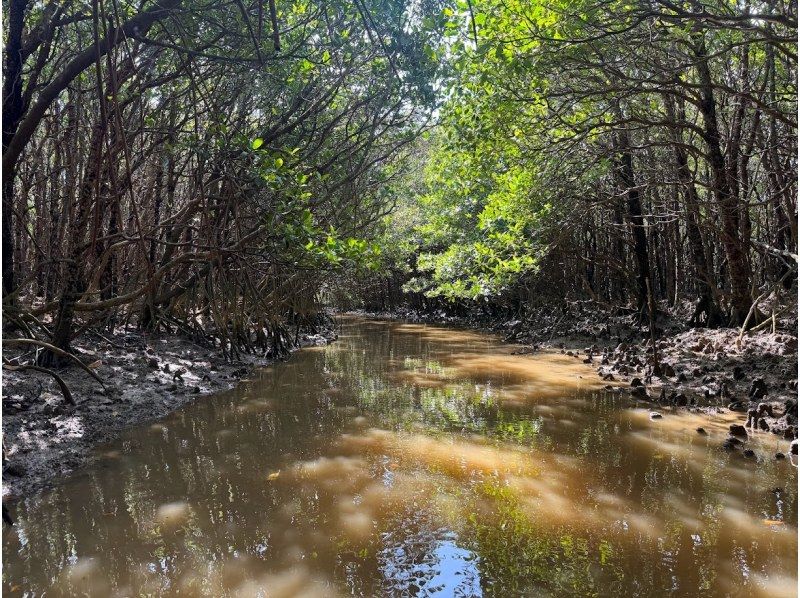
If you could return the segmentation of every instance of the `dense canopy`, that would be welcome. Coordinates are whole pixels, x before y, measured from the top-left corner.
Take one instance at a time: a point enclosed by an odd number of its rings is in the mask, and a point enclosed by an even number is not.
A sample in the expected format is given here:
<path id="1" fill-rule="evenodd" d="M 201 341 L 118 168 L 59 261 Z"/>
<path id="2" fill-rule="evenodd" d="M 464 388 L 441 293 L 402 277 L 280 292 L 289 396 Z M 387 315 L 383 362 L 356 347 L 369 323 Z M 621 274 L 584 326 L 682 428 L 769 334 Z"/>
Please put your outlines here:
<path id="1" fill-rule="evenodd" d="M 763 315 L 750 308 L 757 296 L 791 287 L 796 273 L 797 221 L 797 19 L 795 2 L 666 1 L 326 0 L 322 2 L 167 0 L 136 3 L 8 0 L 6 14 L 3 108 L 3 286 L 5 326 L 66 351 L 79 332 L 124 324 L 190 333 L 230 351 L 285 350 L 289 324 L 312 318 L 324 301 L 373 306 L 404 300 L 451 309 L 470 305 L 521 311 L 543 299 L 581 298 L 646 313 L 694 301 L 696 324 L 757 324 Z M 59 361 L 51 351 L 43 363 Z"/>

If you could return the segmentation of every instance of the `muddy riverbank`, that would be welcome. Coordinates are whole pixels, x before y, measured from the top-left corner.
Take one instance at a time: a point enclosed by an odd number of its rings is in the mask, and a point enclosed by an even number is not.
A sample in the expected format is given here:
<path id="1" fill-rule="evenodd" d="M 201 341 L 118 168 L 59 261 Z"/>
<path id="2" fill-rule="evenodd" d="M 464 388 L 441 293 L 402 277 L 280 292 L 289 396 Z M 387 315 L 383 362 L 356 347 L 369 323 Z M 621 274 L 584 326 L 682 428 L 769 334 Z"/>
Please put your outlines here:
<path id="1" fill-rule="evenodd" d="M 274 363 L 274 359 L 245 354 L 235 361 L 225 359 L 217 349 L 201 346 L 183 337 L 127 332 L 102 337 L 80 337 L 73 344 L 75 353 L 102 381 L 102 385 L 80 368 L 70 367 L 58 371 L 70 391 L 76 405 L 68 404 L 54 379 L 48 375 L 30 371 L 20 372 L 4 370 L 2 380 L 3 399 L 2 422 L 6 461 L 3 468 L 3 497 L 17 497 L 41 490 L 60 478 L 93 461 L 92 446 L 115 439 L 124 429 L 157 419 L 196 399 L 231 388 L 255 369 Z M 336 331 L 329 329 L 316 334 L 299 334 L 297 348 L 312 345 L 324 345 L 336 338 Z M 11 359 L 15 353 L 6 349 L 4 356 Z"/>

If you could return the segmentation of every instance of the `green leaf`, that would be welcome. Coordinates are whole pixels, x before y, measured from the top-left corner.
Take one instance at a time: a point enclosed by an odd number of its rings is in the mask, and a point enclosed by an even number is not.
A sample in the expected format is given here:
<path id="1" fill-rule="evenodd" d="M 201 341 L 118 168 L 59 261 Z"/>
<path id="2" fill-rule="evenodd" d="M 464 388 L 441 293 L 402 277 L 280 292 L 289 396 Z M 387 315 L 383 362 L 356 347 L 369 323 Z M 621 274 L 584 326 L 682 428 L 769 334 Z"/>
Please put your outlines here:
<path id="1" fill-rule="evenodd" d="M 264 141 L 262 138 L 257 138 L 252 141 L 251 146 L 252 150 L 256 150 L 258 149 L 263 145 Z"/>

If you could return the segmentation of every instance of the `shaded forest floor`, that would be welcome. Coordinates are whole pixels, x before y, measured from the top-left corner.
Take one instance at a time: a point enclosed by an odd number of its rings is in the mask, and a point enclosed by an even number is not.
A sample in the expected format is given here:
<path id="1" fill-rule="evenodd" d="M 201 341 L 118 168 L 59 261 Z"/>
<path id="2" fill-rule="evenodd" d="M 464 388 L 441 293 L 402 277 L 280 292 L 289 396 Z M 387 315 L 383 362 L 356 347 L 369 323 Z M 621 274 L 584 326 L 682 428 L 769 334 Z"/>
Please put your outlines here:
<path id="1" fill-rule="evenodd" d="M 450 316 L 442 311 L 428 313 L 402 308 L 388 312 L 370 312 L 370 316 L 476 328 L 502 335 L 506 341 L 519 344 L 521 354 L 553 348 L 595 367 L 599 377 L 610 382 L 608 389 L 628 393 L 652 406 L 654 418 L 677 408 L 699 412 L 741 411 L 741 427 L 736 427 L 722 448 L 742 451 L 747 457 L 746 437 L 757 434 L 772 434 L 785 441 L 778 444 L 787 452 L 792 451 L 791 441 L 797 437 L 798 344 L 796 304 L 777 322 L 775 333 L 770 328 L 741 335 L 738 328 L 694 328 L 687 325 L 692 312 L 688 308 L 658 315 L 657 360 L 659 371 L 655 371 L 649 333 L 629 310 L 611 312 L 591 302 L 575 302 L 561 306 L 538 309 L 524 320 L 500 318 L 485 314 Z"/>
<path id="2" fill-rule="evenodd" d="M 92 446 L 110 441 L 126 428 L 158 419 L 197 398 L 231 388 L 254 368 L 266 366 L 275 361 L 246 354 L 237 361 L 228 361 L 215 349 L 201 346 L 178 336 L 152 335 L 131 332 L 109 335 L 99 342 L 94 335 L 78 338 L 73 344 L 75 354 L 103 380 L 105 388 L 79 368 L 69 367 L 58 372 L 69 388 L 76 405 L 67 404 L 54 378 L 42 373 L 3 371 L 3 433 L 7 459 L 3 469 L 3 496 L 20 496 L 44 488 L 54 480 L 92 461 Z M 298 347 L 327 343 L 336 338 L 334 331 L 323 330 L 321 334 L 300 334 Z M 16 353 L 6 349 L 4 356 L 11 359 Z"/>

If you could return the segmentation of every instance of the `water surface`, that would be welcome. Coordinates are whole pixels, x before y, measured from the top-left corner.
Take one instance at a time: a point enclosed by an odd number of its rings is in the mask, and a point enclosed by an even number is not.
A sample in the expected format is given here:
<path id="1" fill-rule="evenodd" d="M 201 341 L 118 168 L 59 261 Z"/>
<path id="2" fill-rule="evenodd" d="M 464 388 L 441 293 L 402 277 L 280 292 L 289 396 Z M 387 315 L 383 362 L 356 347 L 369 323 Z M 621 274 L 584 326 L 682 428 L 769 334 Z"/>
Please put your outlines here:
<path id="1" fill-rule="evenodd" d="M 488 335 L 429 326 L 347 319 L 338 343 L 300 351 L 288 362 L 266 368 L 230 392 L 197 401 L 157 423 L 132 430 L 114 444 L 100 448 L 101 460 L 49 491 L 13 505 L 18 526 L 3 536 L 3 590 L 10 596 L 143 596 L 610 596 L 795 596 L 797 552 L 797 471 L 791 462 L 772 460 L 778 440 L 766 433 L 751 441 L 760 463 L 719 449 L 732 415 L 665 414 L 661 420 L 649 420 L 650 409 L 603 389 L 590 367 L 560 354 L 513 355 L 514 350 Z M 710 431 L 707 437 L 694 432 L 698 424 Z"/>

